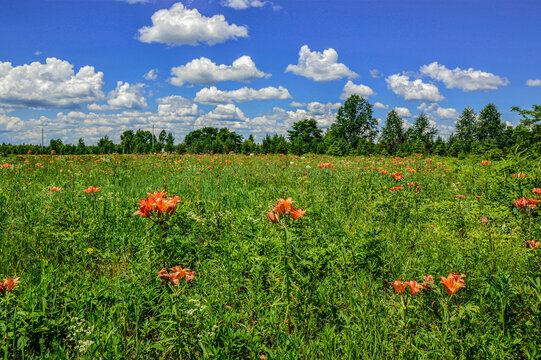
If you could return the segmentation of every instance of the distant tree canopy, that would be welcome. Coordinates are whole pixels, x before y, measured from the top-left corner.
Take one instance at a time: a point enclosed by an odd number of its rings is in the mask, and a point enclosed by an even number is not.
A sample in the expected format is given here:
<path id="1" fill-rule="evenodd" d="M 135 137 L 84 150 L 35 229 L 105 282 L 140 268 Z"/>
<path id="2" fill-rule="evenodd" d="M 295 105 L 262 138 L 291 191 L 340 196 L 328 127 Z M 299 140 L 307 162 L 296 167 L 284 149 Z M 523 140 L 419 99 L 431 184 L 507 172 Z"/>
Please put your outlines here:
<path id="1" fill-rule="evenodd" d="M 439 135 L 430 114 L 421 113 L 416 116 L 413 124 L 406 123 L 395 110 L 390 110 L 381 126 L 380 135 L 378 139 L 377 121 L 373 115 L 373 107 L 367 100 L 357 95 L 351 95 L 337 111 L 336 120 L 325 133 L 318 125 L 318 121 L 310 117 L 293 123 L 286 134 L 265 134 L 258 143 L 252 133 L 246 138 L 239 134 L 226 128 L 207 127 L 190 131 L 181 143 L 175 145 L 175 138 L 172 133 L 161 129 L 157 136 L 145 129 L 125 130 L 120 136 L 120 141 L 117 145 L 108 135 L 99 139 L 96 145 L 87 145 L 81 137 L 76 144 L 64 144 L 62 139 L 51 139 L 48 146 L 22 144 L 18 145 L 4 144 L 0 145 L 0 154 L 25 154 L 29 151 L 36 154 L 47 153 L 65 154 L 156 153 L 163 152 L 174 153 L 225 153 L 234 152 L 246 154 L 267 153 L 289 153 L 300 155 L 308 153 L 336 155 L 347 155 L 386 154 L 403 156 L 415 153 L 461 156 L 468 154 L 482 154 L 488 158 L 500 158 L 506 154 L 519 152 L 528 156 L 541 157 L 541 105 L 533 105 L 531 109 L 512 108 L 520 117 L 520 124 L 516 126 L 507 126 L 503 121 L 500 112 L 494 103 L 488 103 L 477 115 L 473 108 L 467 106 L 455 122 L 455 132 L 446 139 Z M 405 124 L 410 125 L 406 130 Z"/>
<path id="2" fill-rule="evenodd" d="M 301 120 L 293 124 L 292 129 L 288 131 L 288 137 L 291 144 L 291 151 L 296 154 L 313 153 L 317 152 L 318 145 L 322 138 L 323 131 L 318 127 L 316 120 L 310 118 L 310 119 Z"/>
<path id="3" fill-rule="evenodd" d="M 373 107 L 367 100 L 357 95 L 351 95 L 338 110 L 336 117 L 336 122 L 331 125 L 330 134 L 337 139 L 343 139 L 353 148 L 357 148 L 363 139 L 370 142 L 374 139 L 377 134 L 377 121 L 373 116 Z"/>

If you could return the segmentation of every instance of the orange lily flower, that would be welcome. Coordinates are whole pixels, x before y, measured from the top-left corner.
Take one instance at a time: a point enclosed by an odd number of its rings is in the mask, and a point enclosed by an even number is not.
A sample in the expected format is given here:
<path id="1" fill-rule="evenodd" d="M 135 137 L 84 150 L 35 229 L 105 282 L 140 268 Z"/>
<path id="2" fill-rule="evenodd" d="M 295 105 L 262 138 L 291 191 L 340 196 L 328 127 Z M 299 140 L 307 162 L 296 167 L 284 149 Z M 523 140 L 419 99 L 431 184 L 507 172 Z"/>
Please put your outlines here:
<path id="1" fill-rule="evenodd" d="M 407 283 L 408 284 L 410 288 L 410 292 L 412 296 L 415 296 L 420 290 L 425 289 L 425 287 L 414 280 L 412 280 Z"/>
<path id="2" fill-rule="evenodd" d="M 165 268 L 161 269 L 158 273 L 158 275 L 161 279 L 166 281 L 173 285 L 178 285 L 181 279 L 185 276 L 186 285 L 195 278 L 196 271 L 192 271 L 188 268 L 183 269 L 180 265 L 169 269 L 172 273 L 168 273 Z"/>
<path id="3" fill-rule="evenodd" d="M 402 282 L 399 278 L 394 282 L 390 282 L 390 284 L 394 287 L 398 294 L 402 294 L 405 290 L 409 284 L 409 282 Z"/>
<path id="4" fill-rule="evenodd" d="M 529 240 L 531 241 L 526 241 L 526 245 L 532 249 L 535 249 L 541 245 L 541 241 L 534 242 L 536 241 L 533 240 Z"/>
<path id="5" fill-rule="evenodd" d="M 289 198 L 285 199 L 278 199 L 278 204 L 275 204 L 275 206 L 274 211 L 278 213 L 278 215 L 286 214 L 287 215 L 289 210 L 294 202 L 290 196 Z"/>
<path id="6" fill-rule="evenodd" d="M 272 222 L 275 223 L 279 221 L 278 215 L 277 215 L 271 210 L 270 210 L 267 215 L 268 219 Z"/>
<path id="7" fill-rule="evenodd" d="M 133 215 L 139 215 L 144 218 L 148 218 L 153 214 L 157 215 L 159 218 L 162 214 L 171 215 L 173 214 L 180 199 L 178 196 L 170 197 L 163 197 L 167 193 L 164 191 L 161 192 L 154 192 L 154 194 L 147 193 L 148 198 L 139 200 L 141 201 L 137 204 L 140 206 L 138 211 L 134 212 Z"/>
<path id="8" fill-rule="evenodd" d="M 285 199 L 277 199 L 279 204 L 274 204 L 275 206 L 273 210 L 269 211 L 267 216 L 270 221 L 274 223 L 278 221 L 281 215 L 290 215 L 295 220 L 299 219 L 307 213 L 300 208 L 296 209 L 292 205 L 295 201 L 294 202 L 290 196 L 289 198 Z"/>
<path id="9" fill-rule="evenodd" d="M 423 284 L 423 285 L 428 287 L 429 284 L 434 284 L 435 281 L 434 280 L 432 275 L 427 275 L 429 276 L 423 276 L 424 281 Z"/>
<path id="10" fill-rule="evenodd" d="M 93 193 L 99 192 L 102 189 L 99 187 L 89 186 L 91 187 L 87 187 L 89 188 L 82 190 L 88 194 Z"/>
<path id="11" fill-rule="evenodd" d="M 515 199 L 513 202 L 515 207 L 519 209 L 523 209 L 527 207 L 529 207 L 532 209 L 536 208 L 537 204 L 541 201 L 540 200 L 529 198 L 529 199 L 524 197 L 519 199 Z"/>
<path id="12" fill-rule="evenodd" d="M 405 176 L 400 173 L 400 172 L 394 172 L 396 173 L 391 173 L 390 176 L 394 178 L 394 179 L 398 181 L 405 177 Z"/>
<path id="13" fill-rule="evenodd" d="M 16 284 L 20 283 L 19 279 L 21 278 L 19 277 L 17 278 L 3 279 L 3 281 L 4 282 L 0 283 L 0 292 L 3 294 L 5 294 L 6 290 L 8 291 L 12 291 L 14 288 Z"/>
<path id="14" fill-rule="evenodd" d="M 296 220 L 300 218 L 306 214 L 306 212 L 300 208 L 296 209 L 293 207 L 291 207 L 292 210 L 290 211 L 291 217 L 292 215 L 293 220 Z"/>
<path id="15" fill-rule="evenodd" d="M 464 282 L 462 278 L 466 276 L 467 275 L 457 275 L 457 274 L 453 272 L 449 274 L 447 278 L 441 276 L 441 283 L 443 283 L 449 295 L 452 295 L 457 292 L 459 288 L 464 287 L 465 289 L 465 285 Z"/>
<path id="16" fill-rule="evenodd" d="M 539 196 L 541 196 L 541 188 L 535 188 L 531 191 L 534 193 Z"/>

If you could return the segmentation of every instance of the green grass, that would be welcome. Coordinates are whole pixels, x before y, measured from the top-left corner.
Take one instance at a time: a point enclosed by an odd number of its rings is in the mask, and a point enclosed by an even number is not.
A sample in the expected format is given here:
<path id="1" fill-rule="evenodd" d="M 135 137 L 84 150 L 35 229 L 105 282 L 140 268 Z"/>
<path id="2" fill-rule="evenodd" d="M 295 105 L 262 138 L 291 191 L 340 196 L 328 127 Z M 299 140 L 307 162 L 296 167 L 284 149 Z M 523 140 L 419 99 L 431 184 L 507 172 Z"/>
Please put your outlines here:
<path id="1" fill-rule="evenodd" d="M 405 358 L 454 359 L 541 359 L 541 248 L 528 249 L 525 240 L 541 240 L 541 222 L 537 208 L 529 213 L 513 208 L 513 200 L 524 196 L 536 198 L 531 189 L 541 186 L 541 169 L 538 162 L 518 159 L 494 162 L 483 167 L 478 159 L 398 159 L 378 157 L 350 158 L 219 155 L 213 156 L 19 156 L 1 160 L 14 166 L 0 168 L 0 278 L 22 277 L 16 288 L 0 296 L 0 357 L 24 359 L 128 359 L 188 359 L 192 358 L 235 359 L 363 359 Z M 164 190 L 181 198 L 162 247 L 159 229 L 146 219 L 133 215 L 145 193 Z M 277 198 L 292 197 L 307 214 L 289 227 L 290 321 L 286 322 L 287 303 L 284 262 L 284 233 L 266 218 Z M 160 281 L 157 274 L 164 260 L 169 268 L 179 264 L 198 272 L 194 281 L 174 287 Z M 437 283 L 416 295 L 398 295 L 389 283 L 397 279 L 421 281 L 429 273 Z M 450 298 L 439 279 L 454 271 L 466 275 L 465 286 Z M 90 186 L 100 186 L 102 191 L 90 196 L 82 191 Z M 389 174 L 399 170 L 406 178 L 396 181 Z M 318 168 L 319 162 L 332 162 L 333 168 Z M 513 178 L 511 174 L 523 171 L 526 178 Z M 61 186 L 60 192 L 49 192 L 48 186 Z M 390 192 L 390 188 L 403 185 L 403 191 Z M 491 220 L 485 225 L 479 220 L 483 216 Z"/>

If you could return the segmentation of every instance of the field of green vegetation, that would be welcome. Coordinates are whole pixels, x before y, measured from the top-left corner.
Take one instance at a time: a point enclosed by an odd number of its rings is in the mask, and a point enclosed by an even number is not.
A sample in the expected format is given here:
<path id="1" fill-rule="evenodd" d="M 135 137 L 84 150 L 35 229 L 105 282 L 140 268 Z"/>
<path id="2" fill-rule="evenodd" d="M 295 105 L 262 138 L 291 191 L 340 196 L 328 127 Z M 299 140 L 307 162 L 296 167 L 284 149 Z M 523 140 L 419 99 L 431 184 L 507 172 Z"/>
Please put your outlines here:
<path id="1" fill-rule="evenodd" d="M 538 201 L 541 197 L 541 167 L 539 161 L 512 156 L 505 160 L 486 162 L 481 158 L 427 158 L 420 155 L 404 158 L 374 156 L 341 158 L 314 156 L 250 156 L 229 154 L 225 155 L 145 155 L 73 156 L 27 155 L 0 159 L 0 279 L 6 279 L 0 287 L 0 357 L 22 359 L 373 359 L 396 358 L 464 359 L 540 359 L 541 355 L 541 223 Z M 165 190 L 167 194 L 146 195 Z M 295 201 L 289 208 L 288 197 Z"/>

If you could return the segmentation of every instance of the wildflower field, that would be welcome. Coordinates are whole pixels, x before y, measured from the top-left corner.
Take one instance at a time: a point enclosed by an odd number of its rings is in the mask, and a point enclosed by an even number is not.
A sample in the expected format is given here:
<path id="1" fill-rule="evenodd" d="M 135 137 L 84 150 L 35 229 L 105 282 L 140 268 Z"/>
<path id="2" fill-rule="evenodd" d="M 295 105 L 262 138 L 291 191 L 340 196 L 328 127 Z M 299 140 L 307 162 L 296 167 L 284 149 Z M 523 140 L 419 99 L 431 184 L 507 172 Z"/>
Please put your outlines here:
<path id="1" fill-rule="evenodd" d="M 541 355 L 541 169 L 539 161 L 512 156 L 504 160 L 411 157 L 399 158 L 375 156 L 340 158 L 308 156 L 182 155 L 40 156 L 30 155 L 0 158 L 0 226 L 1 232 L 0 281 L 0 356 L 6 359 L 203 359 L 373 359 L 396 358 L 465 359 L 539 359 Z"/>

